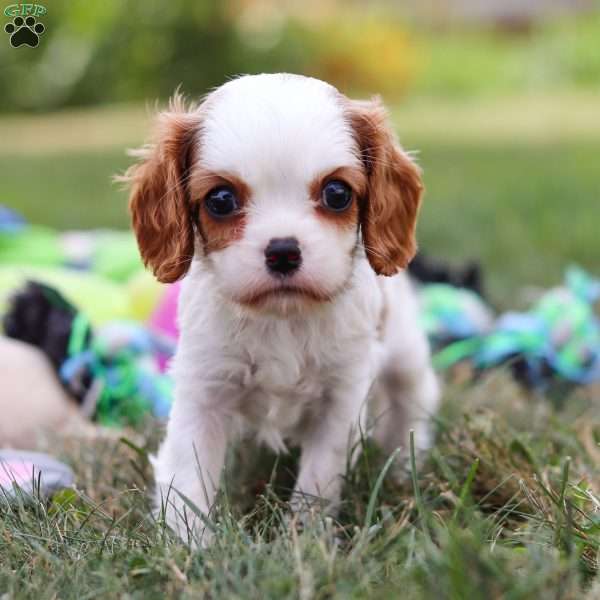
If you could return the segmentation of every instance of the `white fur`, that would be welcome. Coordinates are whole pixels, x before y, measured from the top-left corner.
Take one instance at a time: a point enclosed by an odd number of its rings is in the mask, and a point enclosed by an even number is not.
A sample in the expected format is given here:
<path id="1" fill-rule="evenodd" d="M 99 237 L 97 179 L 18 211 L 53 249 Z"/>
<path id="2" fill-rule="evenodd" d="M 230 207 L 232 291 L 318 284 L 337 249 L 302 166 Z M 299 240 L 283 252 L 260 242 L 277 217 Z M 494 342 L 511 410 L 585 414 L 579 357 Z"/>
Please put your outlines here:
<path id="1" fill-rule="evenodd" d="M 183 283 L 179 306 L 180 341 L 172 367 L 175 384 L 175 400 L 166 435 L 154 464 L 160 502 L 168 495 L 166 519 L 182 536 L 190 526 L 202 535 L 203 525 L 186 506 L 182 494 L 208 515 L 218 487 L 227 446 L 234 437 L 248 433 L 277 451 L 285 451 L 290 443 L 301 446 L 302 455 L 296 490 L 305 497 L 320 497 L 335 507 L 350 450 L 355 446 L 361 427 L 366 429 L 367 399 L 372 399 L 370 412 L 378 424 L 376 434 L 387 451 L 407 447 L 409 429 L 414 428 L 420 449 L 430 444 L 427 423 L 438 402 L 437 382 L 430 365 L 428 345 L 417 324 L 417 306 L 406 275 L 378 278 L 369 266 L 354 228 L 344 229 L 319 218 L 308 196 L 308 184 L 317 176 L 339 167 L 361 167 L 356 143 L 333 88 L 320 81 L 290 75 L 265 75 L 237 78 L 211 94 L 205 104 L 198 160 L 204 169 L 229 172 L 244 180 L 252 191 L 243 238 L 205 257 L 198 246 L 190 270 Z M 272 237 L 297 237 L 302 251 L 302 268 L 293 277 L 294 284 L 332 297 L 326 303 L 274 294 L 256 309 L 239 302 L 249 293 L 276 288 L 281 284 L 265 268 L 264 249 Z"/>
<path id="2" fill-rule="evenodd" d="M 225 295 L 237 298 L 251 291 L 273 286 L 273 279 L 264 268 L 264 249 L 272 237 L 296 237 L 302 245 L 303 267 L 294 283 L 318 288 L 321 293 L 335 292 L 347 281 L 351 271 L 350 253 L 356 242 L 356 231 L 342 233 L 333 227 L 324 227 L 315 214 L 314 207 L 307 200 L 307 186 L 313 178 L 341 166 L 360 167 L 361 163 L 350 126 L 345 119 L 334 88 L 319 80 L 290 75 L 261 75 L 240 78 L 223 85 L 207 101 L 199 153 L 201 166 L 207 170 L 228 172 L 245 181 L 252 190 L 248 221 L 243 239 L 209 259 L 218 266 L 219 286 Z"/>

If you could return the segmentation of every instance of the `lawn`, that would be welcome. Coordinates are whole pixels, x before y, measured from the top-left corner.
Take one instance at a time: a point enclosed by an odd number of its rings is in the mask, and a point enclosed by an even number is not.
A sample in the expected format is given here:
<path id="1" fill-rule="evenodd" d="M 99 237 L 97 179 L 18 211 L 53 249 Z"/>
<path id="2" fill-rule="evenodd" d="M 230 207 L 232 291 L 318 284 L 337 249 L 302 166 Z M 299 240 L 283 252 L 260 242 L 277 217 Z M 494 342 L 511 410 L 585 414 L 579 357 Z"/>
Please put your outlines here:
<path id="1" fill-rule="evenodd" d="M 497 374 L 472 389 L 452 388 L 447 391 L 444 409 L 436 420 L 437 442 L 425 464 L 414 473 L 418 495 L 409 478 L 404 485 L 378 484 L 384 464 L 373 448 L 367 447 L 358 465 L 348 476 L 340 519 L 318 519 L 301 530 L 289 525 L 283 503 L 290 480 L 291 456 L 278 462 L 264 453 L 239 447 L 229 462 L 225 489 L 215 513 L 216 542 L 204 552 L 192 552 L 150 515 L 148 492 L 151 482 L 146 451 L 155 447 L 158 431 L 152 423 L 140 431 L 127 433 L 129 440 L 64 440 L 50 444 L 53 452 L 67 460 L 77 472 L 77 492 L 62 492 L 49 505 L 37 501 L 33 507 L 0 508 L 0 589 L 11 598 L 163 598 L 389 598 L 425 598 L 464 600 L 563 598 L 598 598 L 597 559 L 600 543 L 598 482 L 600 396 L 581 390 L 556 406 L 547 398 L 522 395 L 505 374 Z"/>
<path id="2" fill-rule="evenodd" d="M 386 463 L 368 443 L 360 461 L 347 478 L 342 509 L 338 520 L 317 518 L 303 529 L 289 525 L 284 502 L 295 463 L 293 455 L 278 460 L 262 451 L 239 448 L 230 454 L 224 490 L 215 514 L 216 542 L 204 552 L 193 552 L 174 538 L 150 512 L 148 492 L 152 485 L 148 459 L 161 435 L 156 423 L 109 438 L 49 440 L 48 447 L 76 470 L 78 490 L 60 493 L 50 504 L 0 506 L 0 597 L 5 598 L 179 597 L 238 598 L 371 598 L 510 599 L 600 598 L 597 570 L 600 545 L 600 388 L 550 390 L 547 395 L 525 393 L 501 370 L 472 385 L 448 385 L 442 410 L 435 420 L 436 444 L 422 465 L 401 485 L 379 480 Z M 600 219 L 600 119 L 590 119 L 594 105 L 589 96 L 481 101 L 476 105 L 451 105 L 416 99 L 392 112 L 405 146 L 419 149 L 428 192 L 420 227 L 421 248 L 457 262 L 467 257 L 481 260 L 493 302 L 509 308 L 524 301 L 519 292 L 527 285 L 547 286 L 559 282 L 564 268 L 574 261 L 600 274 L 598 226 Z M 122 148 L 141 143 L 147 122 L 146 112 L 133 106 L 0 121 L 1 202 L 22 211 L 28 219 L 57 227 L 126 227 L 126 195 L 111 184 L 109 176 L 129 164 Z"/>

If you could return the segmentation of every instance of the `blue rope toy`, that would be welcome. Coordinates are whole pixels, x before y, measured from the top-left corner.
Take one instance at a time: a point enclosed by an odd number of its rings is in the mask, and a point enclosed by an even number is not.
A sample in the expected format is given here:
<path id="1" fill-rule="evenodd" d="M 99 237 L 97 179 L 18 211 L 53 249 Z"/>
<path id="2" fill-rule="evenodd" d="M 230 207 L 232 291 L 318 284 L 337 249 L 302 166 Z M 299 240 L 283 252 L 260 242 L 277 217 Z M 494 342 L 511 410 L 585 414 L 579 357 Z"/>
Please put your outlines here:
<path id="1" fill-rule="evenodd" d="M 490 314 L 483 301 L 470 292 L 445 286 L 443 291 L 423 289 L 424 305 L 423 319 L 433 347 L 439 349 L 434 356 L 434 364 L 443 371 L 466 359 L 479 371 L 510 362 L 518 368 L 519 378 L 530 387 L 543 388 L 554 378 L 558 377 L 574 384 L 588 384 L 600 381 L 600 321 L 594 312 L 594 305 L 600 298 L 600 280 L 595 279 L 580 268 L 572 267 L 567 270 L 564 286 L 547 291 L 528 312 L 508 312 L 493 322 L 485 316 Z M 431 301 L 432 294 L 439 302 Z"/>
<path id="2" fill-rule="evenodd" d="M 157 355 L 170 356 L 174 351 L 174 342 L 155 334 L 148 329 L 134 322 L 117 322 L 103 327 L 88 337 L 90 325 L 83 313 L 78 313 L 73 323 L 68 349 L 68 357 L 60 367 L 59 374 L 68 389 L 75 390 L 91 379 L 91 383 L 83 396 L 82 410 L 90 416 L 94 415 L 97 421 L 105 425 L 134 425 L 142 421 L 147 413 L 159 418 L 166 418 L 170 411 L 172 399 L 172 379 L 158 370 Z M 89 344 L 84 341 L 90 339 Z"/>

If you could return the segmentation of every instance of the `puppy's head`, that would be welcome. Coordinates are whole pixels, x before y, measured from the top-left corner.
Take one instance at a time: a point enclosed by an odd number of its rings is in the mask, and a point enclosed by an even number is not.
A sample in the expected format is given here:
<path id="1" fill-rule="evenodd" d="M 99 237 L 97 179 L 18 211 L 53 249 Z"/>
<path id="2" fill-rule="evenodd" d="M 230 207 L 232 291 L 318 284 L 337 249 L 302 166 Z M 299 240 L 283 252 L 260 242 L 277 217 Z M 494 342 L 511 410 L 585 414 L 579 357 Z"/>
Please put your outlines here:
<path id="1" fill-rule="evenodd" d="M 363 243 L 369 263 L 376 273 L 390 276 L 406 266 L 415 252 L 415 228 L 422 187 L 418 168 L 396 142 L 380 101 L 352 102 L 323 81 L 297 76 L 281 74 L 239 77 L 217 89 L 198 107 L 186 108 L 178 98 L 172 102 L 169 111 L 159 114 L 155 142 L 139 152 L 140 160 L 126 175 L 132 186 L 130 203 L 133 225 L 144 261 L 162 282 L 172 282 L 184 276 L 195 254 L 213 274 L 222 292 L 234 302 L 257 309 L 286 313 L 333 299 L 349 282 L 355 260 Z"/>

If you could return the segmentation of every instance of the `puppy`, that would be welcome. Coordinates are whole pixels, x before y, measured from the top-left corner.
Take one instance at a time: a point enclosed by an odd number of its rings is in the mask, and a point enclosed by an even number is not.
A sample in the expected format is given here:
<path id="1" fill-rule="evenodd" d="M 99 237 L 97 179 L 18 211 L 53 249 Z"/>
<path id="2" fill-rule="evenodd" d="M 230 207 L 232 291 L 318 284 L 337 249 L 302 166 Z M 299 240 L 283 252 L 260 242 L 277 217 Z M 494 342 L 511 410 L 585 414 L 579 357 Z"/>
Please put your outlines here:
<path id="1" fill-rule="evenodd" d="M 316 79 L 287 74 L 266 74 L 236 78 L 210 93 L 199 106 L 186 108 L 178 96 L 172 100 L 170 110 L 159 115 L 155 143 L 138 151 L 140 161 L 125 174 L 131 185 L 130 206 L 133 226 L 144 262 L 163 283 L 184 278 L 179 305 L 180 341 L 172 366 L 176 394 L 165 438 L 154 461 L 159 503 L 166 503 L 166 520 L 181 535 L 203 535 L 205 520 L 189 509 L 190 501 L 207 516 L 215 497 L 229 441 L 249 431 L 259 441 L 282 453 L 291 444 L 301 447 L 301 459 L 293 502 L 316 500 L 335 510 L 347 462 L 371 418 L 375 436 L 386 452 L 401 448 L 406 454 L 410 429 L 414 429 L 416 446 L 422 450 L 431 442 L 427 422 L 438 405 L 438 386 L 430 362 L 428 344 L 417 324 L 417 304 L 404 270 L 416 251 L 415 226 L 423 188 L 419 169 L 396 142 L 380 101 L 352 102 L 333 87 Z"/>

